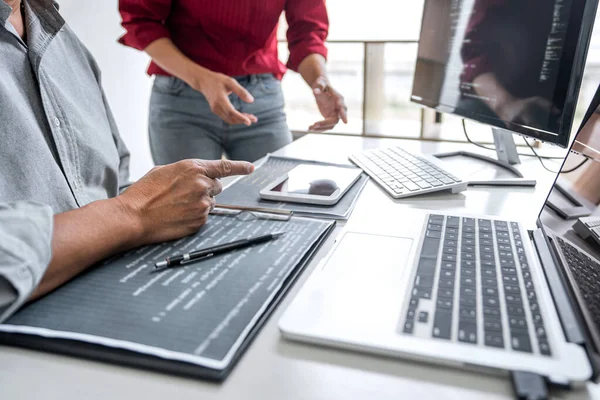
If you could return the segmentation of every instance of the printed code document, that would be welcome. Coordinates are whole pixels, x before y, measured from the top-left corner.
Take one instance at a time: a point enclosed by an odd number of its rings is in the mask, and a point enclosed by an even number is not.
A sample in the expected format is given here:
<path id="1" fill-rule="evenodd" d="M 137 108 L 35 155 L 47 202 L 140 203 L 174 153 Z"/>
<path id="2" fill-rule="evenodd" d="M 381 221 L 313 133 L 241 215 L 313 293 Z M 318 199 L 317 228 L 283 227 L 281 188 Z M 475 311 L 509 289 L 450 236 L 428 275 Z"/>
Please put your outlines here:
<path id="1" fill-rule="evenodd" d="M 264 219 L 244 219 L 233 216 L 210 216 L 208 223 L 195 235 L 176 241 L 140 248 L 106 261 L 90 270 L 43 298 L 25 307 L 0 326 L 0 332 L 27 334 L 50 338 L 72 339 L 194 364 L 217 369 L 226 367 L 246 336 L 282 286 L 285 280 L 331 229 L 334 222 L 302 218 L 280 221 Z M 179 267 L 156 271 L 153 264 L 170 256 L 236 240 L 283 230 L 287 234 L 275 240 Z"/>

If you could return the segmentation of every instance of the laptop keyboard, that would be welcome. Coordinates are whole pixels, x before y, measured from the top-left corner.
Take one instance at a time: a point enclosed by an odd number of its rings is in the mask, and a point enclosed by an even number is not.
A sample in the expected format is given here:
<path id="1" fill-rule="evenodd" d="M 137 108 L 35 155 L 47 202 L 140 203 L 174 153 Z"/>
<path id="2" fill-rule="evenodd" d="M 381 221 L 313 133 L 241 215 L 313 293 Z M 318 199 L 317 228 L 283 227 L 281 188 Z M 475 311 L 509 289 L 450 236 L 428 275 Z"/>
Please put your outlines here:
<path id="1" fill-rule="evenodd" d="M 460 179 L 424 158 L 406 151 L 398 147 L 368 150 L 349 157 L 371 177 L 378 179 L 378 184 L 382 182 L 385 190 L 394 197 L 405 197 L 433 191 L 455 188 L 459 183 L 464 183 L 459 190 L 466 190 L 466 184 Z"/>
<path id="2" fill-rule="evenodd" d="M 580 292 L 584 299 L 588 311 L 593 321 L 595 321 L 598 329 L 600 330 L 600 325 L 596 322 L 600 320 L 600 292 L 599 288 L 600 276 L 600 265 L 594 260 L 557 236 L 557 241 L 562 252 L 574 277 Z"/>
<path id="3" fill-rule="evenodd" d="M 524 248 L 518 224 L 513 222 L 438 215 L 430 215 L 428 221 L 409 303 L 402 328 L 402 333 L 501 349 L 510 349 L 533 354 L 536 347 L 541 354 L 550 356 L 551 352 Z"/>

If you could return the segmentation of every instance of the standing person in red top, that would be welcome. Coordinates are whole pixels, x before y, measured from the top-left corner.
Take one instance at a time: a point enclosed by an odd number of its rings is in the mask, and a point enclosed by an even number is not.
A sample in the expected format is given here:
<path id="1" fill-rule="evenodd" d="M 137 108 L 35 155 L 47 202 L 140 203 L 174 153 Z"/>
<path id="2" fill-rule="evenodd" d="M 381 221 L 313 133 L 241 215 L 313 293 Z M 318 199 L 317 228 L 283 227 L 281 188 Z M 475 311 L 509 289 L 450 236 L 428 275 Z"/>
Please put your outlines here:
<path id="1" fill-rule="evenodd" d="M 290 54 L 287 67 L 300 73 L 314 93 L 318 107 L 324 119 L 312 125 L 309 129 L 320 131 L 331 129 L 341 120 L 347 122 L 347 110 L 342 96 L 330 86 L 326 71 L 327 50 L 324 43 L 328 32 L 328 18 L 324 0 L 119 0 L 119 8 L 126 33 L 119 42 L 146 52 L 153 58 L 147 73 L 155 76 L 150 105 L 149 131 L 151 148 L 155 163 L 164 164 L 187 158 L 220 159 L 224 153 L 231 159 L 255 160 L 291 142 L 291 134 L 287 125 L 280 81 L 287 69 L 278 59 L 277 44 L 277 27 L 280 16 L 284 11 L 289 27 L 287 32 Z"/>

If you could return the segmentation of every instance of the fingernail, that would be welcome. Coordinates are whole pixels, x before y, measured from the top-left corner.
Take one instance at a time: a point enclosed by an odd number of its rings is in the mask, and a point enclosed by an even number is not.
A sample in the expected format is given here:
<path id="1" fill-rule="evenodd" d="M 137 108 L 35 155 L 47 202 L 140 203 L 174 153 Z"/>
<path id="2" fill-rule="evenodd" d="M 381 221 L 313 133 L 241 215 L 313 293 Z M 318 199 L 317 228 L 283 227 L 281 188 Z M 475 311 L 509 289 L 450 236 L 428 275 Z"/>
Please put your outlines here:
<path id="1" fill-rule="evenodd" d="M 315 94 L 321 94 L 321 92 L 322 92 L 320 88 L 315 88 L 314 91 Z"/>

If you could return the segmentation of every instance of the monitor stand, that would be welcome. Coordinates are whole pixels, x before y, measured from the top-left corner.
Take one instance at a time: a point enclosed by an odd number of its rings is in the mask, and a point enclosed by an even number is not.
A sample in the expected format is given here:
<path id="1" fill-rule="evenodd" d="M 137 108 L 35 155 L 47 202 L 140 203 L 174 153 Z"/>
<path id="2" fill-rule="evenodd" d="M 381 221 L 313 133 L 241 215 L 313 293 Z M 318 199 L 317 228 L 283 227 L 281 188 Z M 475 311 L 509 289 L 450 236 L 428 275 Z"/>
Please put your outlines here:
<path id="1" fill-rule="evenodd" d="M 457 156 L 461 156 L 473 158 L 494 164 L 511 172 L 516 178 L 481 180 L 470 181 L 468 186 L 518 186 L 533 187 L 537 184 L 536 180 L 527 179 L 512 165 L 520 164 L 520 160 L 514 140 L 512 132 L 501 128 L 492 127 L 492 131 L 497 157 L 496 159 L 483 155 L 466 151 L 459 151 L 446 153 L 434 154 L 436 158 L 444 158 Z"/>

